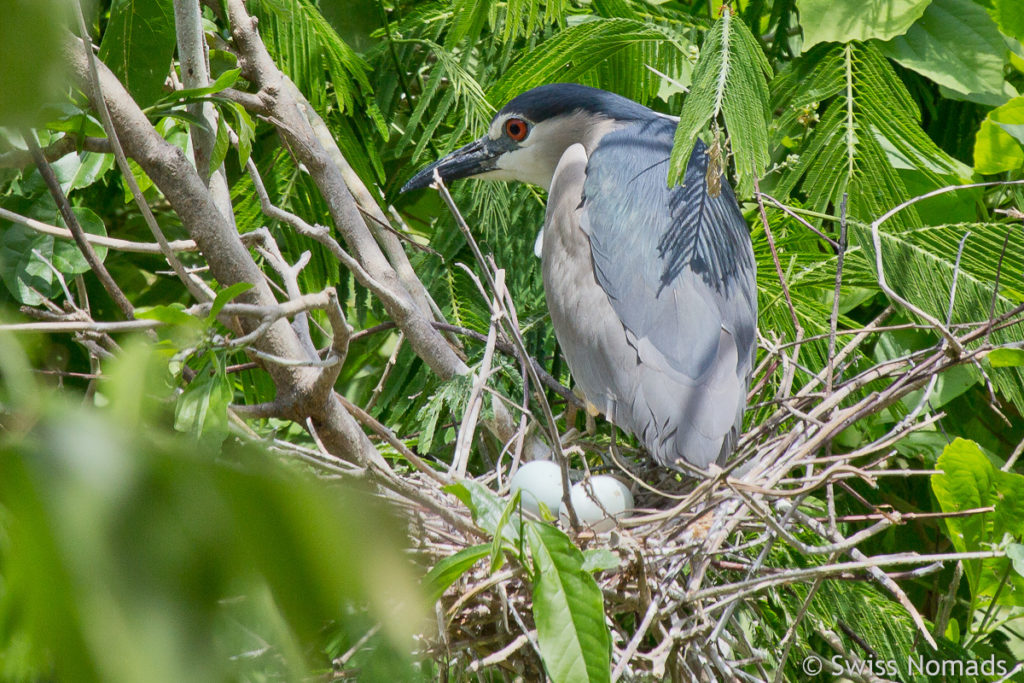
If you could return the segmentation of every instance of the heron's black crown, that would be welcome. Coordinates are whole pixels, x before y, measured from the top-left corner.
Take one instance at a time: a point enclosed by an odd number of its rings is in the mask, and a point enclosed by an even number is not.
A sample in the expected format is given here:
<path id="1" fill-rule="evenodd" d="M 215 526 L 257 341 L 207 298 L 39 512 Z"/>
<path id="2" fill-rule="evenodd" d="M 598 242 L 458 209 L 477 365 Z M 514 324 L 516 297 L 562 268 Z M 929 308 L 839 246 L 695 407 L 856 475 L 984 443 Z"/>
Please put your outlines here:
<path id="1" fill-rule="evenodd" d="M 514 113 L 522 115 L 534 122 L 540 122 L 561 115 L 569 114 L 580 110 L 612 119 L 624 121 L 649 119 L 658 116 L 655 112 L 638 103 L 613 93 L 573 83 L 555 83 L 534 88 L 516 97 L 506 104 L 498 114 Z"/>

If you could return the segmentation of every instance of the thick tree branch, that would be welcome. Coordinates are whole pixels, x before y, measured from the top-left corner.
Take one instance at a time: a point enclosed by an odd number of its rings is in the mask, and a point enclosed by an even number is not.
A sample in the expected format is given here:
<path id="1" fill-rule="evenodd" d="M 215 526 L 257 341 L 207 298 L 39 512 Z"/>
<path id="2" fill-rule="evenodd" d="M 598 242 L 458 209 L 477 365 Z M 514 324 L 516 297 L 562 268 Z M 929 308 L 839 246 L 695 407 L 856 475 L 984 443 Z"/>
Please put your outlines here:
<path id="1" fill-rule="evenodd" d="M 138 163 L 163 193 L 200 249 L 217 281 L 224 286 L 242 282 L 252 283 L 253 287 L 238 297 L 239 302 L 260 306 L 271 306 L 277 303 L 261 272 L 231 224 L 224 218 L 196 170 L 180 150 L 163 139 L 114 75 L 102 64 L 92 64 L 80 41 L 69 38 L 64 47 L 65 58 L 74 79 L 96 107 L 105 107 L 109 112 L 110 122 L 126 153 Z M 287 417 L 303 424 L 310 416 L 325 445 L 332 452 L 364 465 L 372 462 L 383 466 L 383 460 L 358 424 L 329 392 L 313 393 L 320 372 L 314 368 L 268 362 L 265 367 L 274 382 Z M 285 319 L 272 324 L 252 346 L 257 353 L 285 359 L 305 359 L 303 345 Z M 259 325 L 242 318 L 240 325 L 244 331 L 251 331 Z M 102 98 L 92 82 L 90 68 L 95 68 Z"/>

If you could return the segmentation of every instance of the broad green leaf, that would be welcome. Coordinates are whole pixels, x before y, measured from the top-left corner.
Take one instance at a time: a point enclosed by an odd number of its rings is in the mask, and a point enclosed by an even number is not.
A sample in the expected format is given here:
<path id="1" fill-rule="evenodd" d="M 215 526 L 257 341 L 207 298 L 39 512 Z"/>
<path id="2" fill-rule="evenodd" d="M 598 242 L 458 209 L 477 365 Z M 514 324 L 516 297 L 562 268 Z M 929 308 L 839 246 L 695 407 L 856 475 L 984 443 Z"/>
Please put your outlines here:
<path id="1" fill-rule="evenodd" d="M 116 0 L 111 7 L 109 22 L 100 45 L 99 56 L 126 87 L 140 106 L 146 107 L 158 100 L 163 92 L 163 84 L 170 71 L 170 61 L 174 51 L 175 39 L 172 0 Z"/>
<path id="2" fill-rule="evenodd" d="M 217 128 L 215 141 L 210 157 L 208 173 L 212 176 L 220 168 L 224 161 L 230 148 L 230 141 L 227 127 L 222 116 L 217 117 Z"/>
<path id="3" fill-rule="evenodd" d="M 1024 577 L 1024 545 L 1017 543 L 1012 543 L 1006 547 L 1006 555 L 1011 561 L 1014 569 L 1020 576 Z"/>
<path id="4" fill-rule="evenodd" d="M 54 269 L 68 276 L 89 272 L 89 265 L 74 241 L 35 231 L 20 224 L 12 224 L 0 220 L 0 225 L 9 225 L 0 234 L 0 273 L 7 288 L 18 301 L 27 305 L 39 305 L 46 298 L 58 296 L 60 289 Z M 28 213 L 29 217 L 48 223 L 65 227 L 49 195 L 44 195 L 33 204 Z M 82 207 L 71 208 L 84 231 L 91 234 L 106 236 L 105 227 L 97 215 L 90 209 Z M 102 261 L 106 255 L 106 248 L 96 246 L 94 250 Z"/>
<path id="5" fill-rule="evenodd" d="M 998 124 L 1024 125 L 1024 96 L 1013 99 L 1001 106 L 989 112 L 976 134 L 974 152 L 974 167 L 977 172 L 983 174 L 993 174 L 1016 170 L 1024 166 L 1024 150 L 1019 142 Z"/>
<path id="6" fill-rule="evenodd" d="M 198 318 L 184 311 L 184 305 L 179 303 L 174 303 L 169 305 L 162 305 L 150 307 L 138 307 L 135 311 L 135 317 L 138 319 L 148 319 L 157 320 L 169 325 L 184 325 L 193 326 L 198 324 Z"/>
<path id="7" fill-rule="evenodd" d="M 1024 5 L 1018 0 L 993 0 L 990 11 L 1001 31 L 1017 41 L 1024 42 Z"/>
<path id="8" fill-rule="evenodd" d="M 90 270 L 89 265 L 82 254 L 76 242 L 67 239 L 53 238 L 53 245 L 51 259 L 54 266 L 63 273 L 73 275 L 84 273 Z M 104 223 L 98 215 L 90 209 L 85 207 L 72 207 L 72 212 L 85 233 L 106 237 L 107 233 Z M 107 253 L 107 247 L 93 245 L 93 250 L 100 261 L 104 261 Z M 59 213 L 55 216 L 56 224 L 60 227 L 67 227 L 62 217 Z"/>
<path id="9" fill-rule="evenodd" d="M 995 469 L 975 443 L 959 438 L 946 447 L 936 466 L 942 473 L 931 476 L 932 489 L 943 512 L 956 512 L 994 505 Z M 958 552 L 976 551 L 984 549 L 983 544 L 993 542 L 991 524 L 984 513 L 962 517 L 951 517 L 944 520 L 949 538 Z M 964 563 L 965 571 L 973 594 L 977 594 L 981 567 L 981 560 L 969 560 Z"/>
<path id="10" fill-rule="evenodd" d="M 211 85 L 204 87 L 177 90 L 162 97 L 156 104 L 186 100 L 193 100 L 209 96 L 220 92 L 234 85 L 237 81 L 240 75 L 241 69 L 236 68 L 227 70 L 220 75 Z"/>
<path id="11" fill-rule="evenodd" d="M 219 444 L 228 436 L 228 424 L 227 409 L 233 397 L 233 388 L 224 370 L 223 365 L 213 352 L 209 352 L 206 357 L 206 361 L 196 372 L 195 376 L 178 398 L 175 409 L 174 427 L 179 431 L 187 433 L 197 440 L 208 441 L 213 444 Z"/>
<path id="12" fill-rule="evenodd" d="M 441 560 L 427 573 L 422 582 L 428 598 L 431 602 L 436 602 L 451 585 L 480 560 L 488 557 L 492 546 L 486 543 L 466 548 Z"/>
<path id="13" fill-rule="evenodd" d="M 114 154 L 90 152 L 86 151 L 79 154 L 70 154 L 51 165 L 57 176 L 65 193 L 69 193 L 77 189 L 87 187 L 103 177 L 115 165 Z"/>
<path id="14" fill-rule="evenodd" d="M 445 487 L 445 491 L 454 495 L 470 510 L 473 515 L 474 521 L 478 526 L 492 536 L 499 535 L 515 545 L 518 545 L 519 537 L 518 531 L 514 526 L 503 523 L 504 513 L 510 506 L 485 486 L 476 481 L 467 479 Z"/>
<path id="15" fill-rule="evenodd" d="M 528 521 L 526 525 L 526 536 L 534 562 L 533 610 L 541 653 L 548 674 L 554 683 L 600 682 L 610 680 L 611 646 L 609 630 L 604 621 L 603 598 L 599 587 L 591 574 L 583 568 L 583 556 L 567 536 L 555 527 L 546 524 Z"/>
<path id="16" fill-rule="evenodd" d="M 800 14 L 800 23 L 804 33 L 803 51 L 805 52 L 818 43 L 861 41 L 871 39 L 887 40 L 904 33 L 923 15 L 931 0 L 797 0 L 796 4 Z"/>
<path id="17" fill-rule="evenodd" d="M 693 76 L 690 94 L 685 100 L 676 133 L 669 171 L 669 183 L 673 185 L 681 181 L 698 135 L 712 121 L 723 115 L 735 160 L 738 194 L 747 195 L 753 192 L 753 178 L 763 175 L 769 162 L 767 131 L 769 115 L 768 103 L 769 97 L 766 76 L 771 76 L 772 70 L 760 46 L 744 23 L 730 11 L 723 11 L 721 17 L 707 34 Z"/>
<path id="18" fill-rule="evenodd" d="M 620 558 L 617 554 L 606 548 L 593 548 L 583 551 L 584 560 L 583 569 L 591 573 L 616 569 L 620 566 L 621 562 Z"/>
<path id="19" fill-rule="evenodd" d="M 1006 60 L 1007 48 L 996 24 L 982 6 L 970 0 L 932 0 L 921 18 L 903 35 L 898 36 L 880 46 L 882 53 L 939 84 L 964 93 L 981 93 L 1002 94 L 1004 83 L 1003 71 Z"/>
<path id="20" fill-rule="evenodd" d="M 1006 348 L 1002 348 L 993 350 L 986 355 L 992 367 L 1024 367 L 1024 349 Z"/>
<path id="21" fill-rule="evenodd" d="M 945 448 L 936 465 L 943 473 L 931 476 L 931 488 L 944 512 L 955 512 L 992 506 L 995 512 L 944 518 L 948 537 L 959 552 L 993 550 L 1008 535 L 1019 540 L 1024 532 L 1024 476 L 997 470 L 974 442 L 958 438 Z M 964 562 L 964 569 L 973 596 L 993 597 L 1003 580 L 1009 560 L 999 557 L 982 560 L 968 560 Z M 1010 576 L 1008 587 L 999 592 L 997 600 L 1000 604 L 1024 605 L 1024 576 Z"/>
<path id="22" fill-rule="evenodd" d="M 208 325 L 213 323 L 217 316 L 226 304 L 243 293 L 252 289 L 253 285 L 247 282 L 240 282 L 229 286 L 218 292 L 211 306 L 211 310 L 207 316 L 206 321 Z"/>

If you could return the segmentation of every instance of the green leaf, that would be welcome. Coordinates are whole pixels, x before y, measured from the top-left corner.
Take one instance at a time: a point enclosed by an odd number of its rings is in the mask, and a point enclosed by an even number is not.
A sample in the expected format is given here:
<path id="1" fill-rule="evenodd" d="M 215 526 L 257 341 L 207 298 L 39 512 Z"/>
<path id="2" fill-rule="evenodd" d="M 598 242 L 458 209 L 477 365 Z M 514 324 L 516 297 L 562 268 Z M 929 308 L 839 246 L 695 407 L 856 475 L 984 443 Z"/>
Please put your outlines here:
<path id="1" fill-rule="evenodd" d="M 55 297 L 61 292 L 54 269 L 68 276 L 89 272 L 89 265 L 73 240 L 60 238 L 33 230 L 23 225 L 0 221 L 0 225 L 8 225 L 0 233 L 0 273 L 7 288 L 18 301 L 27 305 L 40 305 L 45 297 Z M 28 216 L 43 222 L 65 227 L 49 195 L 42 195 L 33 203 L 28 212 Z M 102 221 L 91 209 L 73 206 L 72 210 L 85 232 L 105 236 L 106 231 Z M 95 251 L 101 260 L 106 257 L 107 248 L 97 247 Z"/>
<path id="2" fill-rule="evenodd" d="M 1019 576 L 1024 576 L 1024 545 L 1017 543 L 1010 543 L 1006 549 L 1006 555 L 1011 560 L 1013 568 Z"/>
<path id="3" fill-rule="evenodd" d="M 1001 31 L 1017 41 L 1024 42 L 1024 5 L 1017 0 L 992 0 L 992 15 Z"/>
<path id="4" fill-rule="evenodd" d="M 498 521 L 491 546 L 490 555 L 490 571 L 492 574 L 499 570 L 504 562 L 504 553 L 505 543 L 503 542 L 504 530 L 513 513 L 519 508 L 521 491 L 516 491 L 516 493 L 510 497 L 505 506 Z"/>
<path id="5" fill-rule="evenodd" d="M 47 108 L 66 99 L 67 78 L 65 74 L 66 62 L 62 54 L 68 5 L 60 0 L 34 0 L 30 2 L 3 3 L 3 19 L 0 23 L 0 91 L 0 126 L 37 126 L 48 118 Z"/>
<path id="6" fill-rule="evenodd" d="M 993 367 L 1024 367 L 1024 349 L 1008 348 L 995 349 L 987 354 L 987 358 Z"/>
<path id="7" fill-rule="evenodd" d="M 175 44 L 172 0 L 115 0 L 110 11 L 110 19 L 100 45 L 99 56 L 126 87 L 139 105 L 146 107 L 157 101 L 163 93 L 164 82 L 168 75 Z"/>
<path id="8" fill-rule="evenodd" d="M 212 175 L 220 168 L 224 161 L 230 148 L 230 141 L 228 133 L 228 129 L 224 121 L 223 117 L 217 117 L 217 127 L 216 136 L 209 163 L 209 174 Z"/>
<path id="9" fill-rule="evenodd" d="M 233 397 L 233 389 L 222 364 L 213 351 L 206 354 L 206 361 L 197 371 L 195 376 L 178 398 L 175 409 L 174 428 L 189 434 L 197 440 L 209 441 L 213 444 L 220 444 L 228 436 L 228 424 L 227 409 Z"/>
<path id="10" fill-rule="evenodd" d="M 720 18 L 706 35 L 693 76 L 690 95 L 685 100 L 676 132 L 669 170 L 669 184 L 673 185 L 681 182 L 698 134 L 722 113 L 730 138 L 738 181 L 737 190 L 742 196 L 753 192 L 753 178 L 762 176 L 769 162 L 767 131 L 770 111 L 768 107 L 769 93 L 765 77 L 772 74 L 771 67 L 757 41 L 743 22 L 729 11 L 723 11 Z"/>
<path id="11" fill-rule="evenodd" d="M 800 23 L 804 33 L 803 52 L 807 51 L 816 44 L 824 42 L 838 42 L 842 43 L 872 39 L 887 40 L 904 33 L 923 15 L 931 0 L 797 0 L 796 4 L 800 14 Z"/>
<path id="12" fill-rule="evenodd" d="M 592 575 L 583 568 L 583 556 L 567 536 L 553 526 L 527 520 L 526 535 L 534 563 L 533 610 L 541 653 L 548 674 L 554 683 L 598 682 L 610 680 L 611 662 L 611 641 L 609 631 L 605 624 L 602 592 Z"/>
<path id="13" fill-rule="evenodd" d="M 820 48 L 786 70 L 773 83 L 773 109 L 782 111 L 777 124 L 783 131 L 797 126 L 802 111 L 815 109 L 820 101 L 830 99 L 818 122 L 809 133 L 796 163 L 781 179 L 775 192 L 786 196 L 799 185 L 808 196 L 810 208 L 822 212 L 839 204 L 844 193 L 849 196 L 849 216 L 868 222 L 904 200 L 909 196 L 895 164 L 923 173 L 932 189 L 959 180 L 960 166 L 922 131 L 920 110 L 890 64 L 873 45 L 852 43 L 841 47 Z M 897 225 L 909 225 L 917 220 L 916 210 L 911 208 L 890 219 Z"/>
<path id="14" fill-rule="evenodd" d="M 484 485 L 476 481 L 467 479 L 445 487 L 445 491 L 454 495 L 470 510 L 473 515 L 474 521 L 480 528 L 492 536 L 500 536 L 514 545 L 518 547 L 519 537 L 518 530 L 513 526 L 505 524 L 502 519 L 507 520 L 504 513 L 509 509 L 509 505 Z"/>
<path id="15" fill-rule="evenodd" d="M 51 259 L 54 266 L 63 273 L 73 275 L 84 273 L 90 271 L 90 267 L 75 241 L 71 240 L 54 238 Z M 106 237 L 107 233 L 102 219 L 91 209 L 84 207 L 72 207 L 72 212 L 85 233 Z M 104 261 L 107 253 L 107 248 L 93 245 L 93 250 L 100 261 Z M 55 218 L 58 226 L 67 228 L 59 212 Z"/>
<path id="16" fill-rule="evenodd" d="M 937 83 L 963 93 L 981 93 L 1002 94 L 1004 87 L 1003 72 L 1006 60 L 1007 48 L 997 26 L 982 6 L 970 0 L 932 0 L 922 16 L 904 35 L 898 36 L 880 46 L 882 53 L 908 68 L 918 72 Z"/>
<path id="17" fill-rule="evenodd" d="M 191 101 L 210 96 L 220 92 L 234 85 L 238 79 L 241 71 L 238 67 L 224 71 L 211 85 L 203 87 L 177 90 L 162 97 L 155 104 L 160 104 L 183 101 Z"/>
<path id="18" fill-rule="evenodd" d="M 422 582 L 429 602 L 436 602 L 451 585 L 480 560 L 488 556 L 491 550 L 491 545 L 487 543 L 469 547 L 441 560 L 427 573 Z"/>
<path id="19" fill-rule="evenodd" d="M 113 168 L 115 161 L 114 154 L 90 152 L 86 151 L 78 155 L 67 155 L 65 159 L 70 158 L 78 160 L 74 170 L 67 179 L 61 182 L 62 188 L 66 193 L 91 185 L 102 178 L 107 172 Z M 52 165 L 55 170 L 60 161 Z"/>
<path id="20" fill-rule="evenodd" d="M 135 309 L 135 317 L 138 319 L 148 319 L 157 320 L 169 325 L 196 325 L 198 322 L 195 316 L 185 312 L 183 304 L 177 303 L 166 305 L 161 305 L 150 307 L 139 307 Z"/>
<path id="21" fill-rule="evenodd" d="M 235 121 L 235 131 L 238 137 L 238 143 L 239 165 L 244 169 L 250 156 L 255 135 L 255 126 L 251 117 L 245 109 L 239 104 L 235 102 L 227 102 L 228 108 L 232 113 Z"/>
<path id="22" fill-rule="evenodd" d="M 959 552 L 993 550 L 1007 534 L 1019 540 L 1024 532 L 1024 476 L 997 470 L 974 441 L 957 438 L 945 448 L 937 463 L 937 467 L 943 473 L 931 476 L 932 489 L 944 513 L 994 506 L 994 513 L 982 513 L 959 517 L 949 517 L 944 519 L 948 537 Z M 1008 560 L 1001 557 L 978 560 L 965 560 L 964 567 L 972 595 L 990 597 L 996 594 L 1003 579 Z M 999 604 L 1018 605 L 1024 604 L 1024 577 L 1012 576 L 1010 580 L 1014 587 L 999 592 L 998 600 Z"/>
<path id="23" fill-rule="evenodd" d="M 976 134 L 974 152 L 974 169 L 980 174 L 993 174 L 1016 170 L 1024 166 L 1024 150 L 1021 143 L 1003 128 L 1001 124 L 1018 125 L 1024 124 L 1024 96 L 1017 97 L 989 112 Z"/>
<path id="24" fill-rule="evenodd" d="M 620 558 L 617 554 L 606 548 L 591 548 L 583 551 L 584 560 L 583 569 L 591 573 L 616 569 L 620 566 L 621 562 Z"/>
<path id="25" fill-rule="evenodd" d="M 218 292 L 207 316 L 206 321 L 207 325 L 213 324 L 217 316 L 226 304 L 241 294 L 252 289 L 253 285 L 247 282 L 240 282 L 229 286 Z"/>

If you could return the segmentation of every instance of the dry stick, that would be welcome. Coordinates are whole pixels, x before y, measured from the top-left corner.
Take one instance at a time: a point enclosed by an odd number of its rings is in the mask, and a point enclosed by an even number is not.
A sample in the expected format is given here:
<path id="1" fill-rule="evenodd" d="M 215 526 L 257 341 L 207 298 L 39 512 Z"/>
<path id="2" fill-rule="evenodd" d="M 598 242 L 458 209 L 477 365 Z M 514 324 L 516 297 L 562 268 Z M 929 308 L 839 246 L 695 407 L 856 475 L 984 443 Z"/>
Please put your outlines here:
<path id="1" fill-rule="evenodd" d="M 184 267 L 167 241 L 139 187 L 122 148 L 101 88 L 100 77 L 80 2 L 73 2 L 79 25 L 79 37 L 86 57 L 91 85 L 95 92 L 95 105 L 105 131 L 111 144 L 115 159 L 126 183 L 148 226 L 161 249 L 162 254 L 182 282 L 193 296 L 200 301 L 208 301 L 214 299 L 214 293 L 201 279 L 193 277 Z"/>
<path id="2" fill-rule="evenodd" d="M 842 242 L 837 242 L 816 228 L 810 223 L 796 213 L 789 207 L 785 205 L 773 197 L 764 193 L 756 192 L 757 196 L 767 200 L 788 215 L 799 222 L 805 227 L 830 244 L 837 252 L 843 248 Z M 844 192 L 843 205 L 845 208 L 846 196 Z M 839 221 L 841 222 L 845 219 L 841 214 Z M 836 220 L 833 216 L 830 220 Z"/>
<path id="3" fill-rule="evenodd" d="M 1012 226 L 1008 226 L 997 265 L 989 311 L 989 326 L 986 335 L 986 342 L 990 343 L 992 327 L 992 321 L 994 317 L 995 309 L 998 298 L 998 292 L 1002 268 L 1012 228 Z"/>
<path id="4" fill-rule="evenodd" d="M 572 529 L 579 529 L 579 523 L 571 499 L 570 494 L 567 458 L 562 450 L 560 438 L 554 416 L 543 392 L 539 389 L 540 380 L 531 362 L 528 366 L 531 372 L 536 394 L 543 410 L 551 444 L 561 470 L 563 494 L 562 501 L 566 506 Z M 467 224 L 437 171 L 435 169 L 433 186 L 437 188 L 449 209 L 452 213 L 460 230 L 463 234 L 484 274 L 492 291 L 495 291 L 494 282 L 487 264 Z M 517 327 L 510 325 L 509 329 L 522 360 L 530 357 Z"/>
<path id="5" fill-rule="evenodd" d="M 189 114 L 204 122 L 205 126 L 189 125 L 189 133 L 192 144 L 195 167 L 209 189 L 213 201 L 226 221 L 234 228 L 236 224 L 223 162 L 215 169 L 210 168 L 217 135 L 219 114 L 211 101 L 204 100 L 190 103 L 186 107 Z M 204 88 L 210 85 L 207 47 L 204 34 L 199 0 L 173 0 L 176 39 L 178 50 L 182 83 L 186 89 Z"/>
<path id="6" fill-rule="evenodd" d="M 1024 180 L 1015 180 L 947 186 L 910 199 L 893 208 L 871 223 L 872 239 L 875 251 L 875 263 L 880 287 L 887 296 L 900 304 L 908 310 L 927 321 L 937 330 L 950 346 L 951 350 L 957 357 L 964 353 L 964 348 L 948 328 L 941 321 L 897 294 L 888 284 L 885 277 L 882 256 L 881 241 L 879 228 L 882 223 L 900 211 L 922 200 L 957 190 L 998 185 L 1015 185 L 1024 184 Z"/>
<path id="7" fill-rule="evenodd" d="M 452 483 L 450 477 L 432 468 L 395 435 L 391 429 L 371 416 L 369 413 L 339 394 L 338 399 L 346 409 L 350 411 L 359 422 L 368 427 L 384 439 L 415 467 L 442 486 L 446 486 Z"/>
<path id="8" fill-rule="evenodd" d="M 84 232 L 83 237 L 91 244 L 97 246 L 124 252 L 152 254 L 162 254 L 159 244 L 132 241 L 114 238 Z M 70 230 L 42 222 L 16 213 L 4 208 L 0 207 L 0 219 L 5 220 L 22 225 L 40 233 L 58 237 L 62 239 L 74 240 L 75 236 Z M 191 240 L 176 240 L 168 243 L 174 252 L 197 251 L 196 243 Z"/>
<path id="9" fill-rule="evenodd" d="M 832 310 L 830 320 L 827 369 L 826 393 L 831 393 L 833 386 L 835 364 L 834 357 L 839 311 L 839 302 L 845 253 L 847 248 L 847 205 L 848 195 L 844 192 L 840 206 L 840 237 L 837 247 L 837 263 Z"/>
<path id="10" fill-rule="evenodd" d="M 491 305 L 491 316 L 486 345 L 483 358 L 473 383 L 465 412 L 457 434 L 455 450 L 449 474 L 459 478 L 464 478 L 470 455 L 471 447 L 483 400 L 483 389 L 491 373 L 498 325 L 504 316 L 501 304 L 501 292 L 505 285 L 505 271 L 499 268 L 495 271 L 494 288 L 494 299 Z"/>
<path id="11" fill-rule="evenodd" d="M 107 293 L 126 318 L 130 319 L 134 318 L 134 307 L 120 288 L 98 257 L 89 241 L 84 237 L 85 233 L 73 211 L 68 199 L 48 162 L 44 158 L 36 140 L 34 132 L 25 129 L 22 134 L 39 171 L 76 243 L 91 269 Z"/>
<path id="12" fill-rule="evenodd" d="M 101 138 L 66 134 L 42 149 L 43 156 L 49 162 L 53 162 L 73 152 L 84 151 L 103 153 L 111 153 L 110 141 L 106 138 Z M 0 168 L 21 168 L 35 163 L 31 153 L 26 150 L 16 149 L 0 154 Z"/>
<path id="13" fill-rule="evenodd" d="M 770 249 L 776 270 L 792 319 L 798 338 L 802 338 L 802 330 L 789 291 L 771 232 L 763 201 L 762 201 L 756 174 L 753 176 L 755 193 L 758 199 L 758 207 L 763 226 Z"/>

